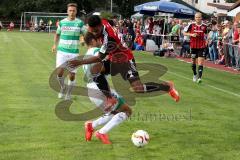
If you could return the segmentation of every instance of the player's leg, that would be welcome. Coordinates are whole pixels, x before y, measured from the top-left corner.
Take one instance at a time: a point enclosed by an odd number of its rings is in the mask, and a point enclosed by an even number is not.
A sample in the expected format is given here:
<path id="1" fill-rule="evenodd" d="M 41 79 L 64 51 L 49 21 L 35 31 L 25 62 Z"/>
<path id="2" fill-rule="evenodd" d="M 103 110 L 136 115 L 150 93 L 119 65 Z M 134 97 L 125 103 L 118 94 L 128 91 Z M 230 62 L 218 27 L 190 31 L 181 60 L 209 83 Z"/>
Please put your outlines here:
<path id="1" fill-rule="evenodd" d="M 64 83 L 64 66 L 61 65 L 63 65 L 65 61 L 64 54 L 58 53 L 57 52 L 56 61 L 56 68 L 58 68 L 57 71 L 57 80 L 59 83 L 60 87 L 60 91 L 58 95 L 58 99 L 59 97 L 60 99 L 64 97 L 65 84 Z"/>
<path id="2" fill-rule="evenodd" d="M 71 94 L 73 89 L 76 84 L 75 78 L 76 72 L 70 72 L 68 76 L 69 76 L 69 77 L 66 93 L 65 100 L 70 100 L 71 98 Z"/>
<path id="3" fill-rule="evenodd" d="M 161 91 L 168 93 L 177 103 L 180 99 L 179 94 L 174 87 L 173 83 L 171 82 L 161 82 L 163 83 L 148 82 L 143 84 L 140 79 L 138 72 L 136 68 L 136 63 L 135 65 L 134 59 L 133 61 L 129 61 L 129 63 L 125 65 L 121 66 L 121 68 L 120 72 L 122 76 L 122 78 L 129 81 L 132 89 L 133 89 L 133 91 L 137 93 L 141 93 Z"/>
<path id="4" fill-rule="evenodd" d="M 59 83 L 60 87 L 60 91 L 58 95 L 58 99 L 59 97 L 60 99 L 64 97 L 64 91 L 65 87 L 63 73 L 64 75 L 64 68 L 58 68 L 57 73 L 57 79 Z"/>
<path id="5" fill-rule="evenodd" d="M 131 108 L 125 103 L 124 102 L 120 102 L 120 103 L 124 103 L 115 111 L 115 114 L 110 121 L 103 126 L 100 130 L 96 132 L 96 137 L 100 139 L 101 140 L 103 144 L 111 144 L 111 142 L 110 142 L 107 134 L 114 128 L 116 127 L 125 121 L 131 116 L 132 112 Z"/>
<path id="6" fill-rule="evenodd" d="M 116 99 L 113 97 L 112 97 L 110 89 L 108 82 L 106 78 L 106 75 L 110 74 L 110 63 L 109 61 L 105 61 L 101 63 L 97 63 L 95 64 L 91 67 L 91 74 L 94 75 L 93 81 L 95 82 L 100 90 L 101 91 L 102 91 L 105 96 L 106 96 L 107 100 L 105 103 L 106 107 L 110 107 L 116 103 Z"/>
<path id="7" fill-rule="evenodd" d="M 197 55 L 199 54 L 196 54 L 197 50 L 193 49 L 191 49 L 191 54 L 192 64 L 191 68 L 192 66 L 193 76 L 193 82 L 197 82 L 198 77 L 197 74 L 197 62 L 198 56 Z"/>
<path id="8" fill-rule="evenodd" d="M 115 114 L 109 113 L 107 113 L 97 119 L 92 121 L 89 121 L 85 122 L 85 137 L 86 141 L 91 141 L 92 135 L 95 129 L 99 126 L 101 126 L 105 124 L 111 120 L 114 115 Z"/>
<path id="9" fill-rule="evenodd" d="M 73 89 L 76 84 L 75 76 L 77 72 L 77 68 L 71 71 L 69 71 L 68 78 L 68 84 L 66 89 L 66 93 L 65 100 L 70 100 L 71 98 L 71 94 Z M 66 54 L 65 61 L 64 60 L 65 64 L 70 60 L 72 60 L 78 57 L 80 55 L 76 54 L 68 54 L 67 56 Z"/>
<path id="10" fill-rule="evenodd" d="M 198 78 L 197 82 L 200 83 L 202 82 L 202 78 L 203 72 L 204 67 L 203 67 L 205 59 L 205 49 L 201 49 L 200 51 L 199 49 L 198 56 Z"/>
<path id="11" fill-rule="evenodd" d="M 98 87 L 96 83 L 92 82 L 94 83 L 88 83 L 87 85 L 88 91 L 88 95 L 91 102 L 95 104 L 95 106 L 99 108 L 104 112 L 105 106 L 106 96 L 101 91 Z M 86 141 L 91 141 L 92 135 L 94 131 L 98 126 L 106 124 L 109 120 L 110 121 L 113 116 L 114 115 L 108 112 L 109 113 L 105 113 L 104 115 L 97 119 L 93 121 L 87 121 L 85 124 L 85 137 Z"/>
<path id="12" fill-rule="evenodd" d="M 168 93 L 177 103 L 180 99 L 180 96 L 177 90 L 175 89 L 174 84 L 173 82 L 161 82 L 163 83 L 148 82 L 143 84 L 140 80 L 134 80 L 136 81 L 131 81 L 130 84 L 133 89 L 136 93 L 147 93 L 151 92 L 162 91 Z"/>

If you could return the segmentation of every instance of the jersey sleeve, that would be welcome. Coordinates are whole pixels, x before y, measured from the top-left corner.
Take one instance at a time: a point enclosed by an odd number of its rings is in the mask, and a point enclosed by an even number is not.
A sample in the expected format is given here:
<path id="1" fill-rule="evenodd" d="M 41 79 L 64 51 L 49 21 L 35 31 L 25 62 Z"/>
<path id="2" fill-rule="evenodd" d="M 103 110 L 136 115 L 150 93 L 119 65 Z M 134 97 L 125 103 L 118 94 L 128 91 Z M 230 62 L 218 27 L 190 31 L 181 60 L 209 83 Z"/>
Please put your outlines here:
<path id="1" fill-rule="evenodd" d="M 60 35 L 61 33 L 61 21 L 60 21 L 56 31 L 56 34 Z"/>
<path id="2" fill-rule="evenodd" d="M 80 29 L 80 34 L 85 34 L 87 32 L 87 28 L 83 21 L 80 20 L 80 25 L 79 23 Z"/>
<path id="3" fill-rule="evenodd" d="M 94 56 L 98 56 L 100 49 L 101 48 L 96 48 L 93 52 L 93 54 Z"/>
<path id="4" fill-rule="evenodd" d="M 189 24 L 188 26 L 184 28 L 184 32 L 190 32 L 192 28 L 192 24 Z"/>
<path id="5" fill-rule="evenodd" d="M 109 41 L 108 38 L 109 36 L 105 29 L 103 31 L 104 38 L 103 39 L 103 43 L 99 51 L 99 55 L 100 54 L 102 59 L 103 59 L 107 56 L 108 52 L 107 54 L 107 49 Z"/>

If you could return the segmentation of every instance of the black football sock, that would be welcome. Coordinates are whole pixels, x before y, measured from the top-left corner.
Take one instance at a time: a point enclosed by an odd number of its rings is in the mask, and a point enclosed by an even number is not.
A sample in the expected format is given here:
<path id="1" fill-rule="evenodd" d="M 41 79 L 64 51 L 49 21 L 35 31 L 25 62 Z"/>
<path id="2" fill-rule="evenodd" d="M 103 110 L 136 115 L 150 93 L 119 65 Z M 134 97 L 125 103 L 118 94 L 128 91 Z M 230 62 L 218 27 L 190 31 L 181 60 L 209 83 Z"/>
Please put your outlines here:
<path id="1" fill-rule="evenodd" d="M 202 78 L 203 70 L 203 66 L 201 64 L 198 68 L 199 79 L 200 78 Z"/>
<path id="2" fill-rule="evenodd" d="M 147 82 L 149 83 L 144 83 L 144 88 L 145 92 L 149 92 L 160 91 L 164 91 L 168 92 L 170 90 L 170 86 L 166 83 L 162 83 L 160 84 L 152 82 Z"/>
<path id="3" fill-rule="evenodd" d="M 197 73 L 196 69 L 196 67 L 197 69 L 196 64 L 192 64 L 192 70 L 194 75 L 197 75 Z"/>
<path id="4" fill-rule="evenodd" d="M 106 97 L 111 97 L 111 93 L 109 85 L 105 76 L 106 75 L 100 74 L 99 76 L 95 77 L 94 76 L 94 80 L 93 78 L 94 82 L 96 82 L 96 83 L 98 87 Z"/>

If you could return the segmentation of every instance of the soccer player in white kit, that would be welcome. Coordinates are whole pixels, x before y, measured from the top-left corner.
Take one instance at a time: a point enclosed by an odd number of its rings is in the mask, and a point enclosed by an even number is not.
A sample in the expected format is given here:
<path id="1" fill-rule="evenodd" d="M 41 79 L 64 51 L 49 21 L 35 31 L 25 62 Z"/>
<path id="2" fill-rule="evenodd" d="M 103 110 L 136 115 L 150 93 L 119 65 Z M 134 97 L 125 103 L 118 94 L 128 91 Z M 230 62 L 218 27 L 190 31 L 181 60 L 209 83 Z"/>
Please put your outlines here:
<path id="1" fill-rule="evenodd" d="M 87 121 L 85 124 L 85 135 L 86 141 L 91 141 L 92 136 L 95 129 L 99 126 L 104 125 L 101 129 L 95 132 L 95 136 L 102 141 L 103 144 L 111 144 L 108 137 L 107 133 L 112 129 L 117 126 L 124 121 L 128 119 L 128 118 L 131 114 L 131 108 L 125 103 L 124 99 L 113 90 L 111 90 L 111 94 L 116 98 L 116 102 L 113 106 L 109 107 L 106 108 L 105 102 L 107 97 L 104 94 L 98 87 L 98 83 L 94 82 L 94 78 L 98 74 L 100 74 L 101 70 L 104 69 L 102 63 L 95 63 L 93 64 L 83 65 L 83 69 L 88 82 L 87 85 L 88 91 L 88 95 L 90 99 L 95 105 L 103 110 L 105 114 L 101 117 L 93 121 Z M 101 41 L 96 38 L 93 34 L 88 32 L 85 36 L 84 39 L 88 47 L 88 50 L 84 58 L 89 58 L 89 56 L 98 56 L 99 50 L 98 46 L 101 46 Z"/>

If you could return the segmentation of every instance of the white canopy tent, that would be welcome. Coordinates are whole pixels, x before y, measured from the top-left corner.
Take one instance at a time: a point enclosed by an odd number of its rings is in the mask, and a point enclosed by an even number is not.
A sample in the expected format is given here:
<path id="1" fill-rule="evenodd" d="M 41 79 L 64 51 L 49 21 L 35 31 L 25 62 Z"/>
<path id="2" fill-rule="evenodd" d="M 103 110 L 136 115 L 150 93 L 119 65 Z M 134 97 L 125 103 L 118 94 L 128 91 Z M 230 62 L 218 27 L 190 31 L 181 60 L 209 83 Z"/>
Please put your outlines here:
<path id="1" fill-rule="evenodd" d="M 230 11 L 229 11 L 227 15 L 233 17 L 237 16 L 238 13 L 240 13 L 240 6 L 236 8 Z"/>
<path id="2" fill-rule="evenodd" d="M 145 15 L 139 13 L 138 11 L 136 14 L 135 12 L 135 14 L 130 17 L 132 18 L 141 18 Z"/>

